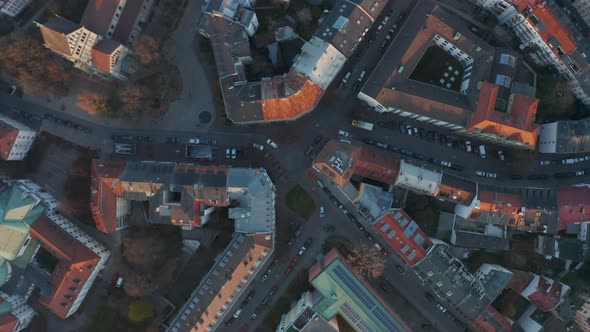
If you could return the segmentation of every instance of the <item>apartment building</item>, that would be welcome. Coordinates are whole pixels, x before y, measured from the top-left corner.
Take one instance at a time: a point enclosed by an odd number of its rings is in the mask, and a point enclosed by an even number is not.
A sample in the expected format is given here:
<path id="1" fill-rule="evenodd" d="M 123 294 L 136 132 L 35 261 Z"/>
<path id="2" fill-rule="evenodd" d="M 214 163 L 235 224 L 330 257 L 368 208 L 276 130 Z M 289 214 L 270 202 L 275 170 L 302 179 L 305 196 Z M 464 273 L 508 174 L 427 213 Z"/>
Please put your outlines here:
<path id="1" fill-rule="evenodd" d="M 3 292 L 0 292 L 0 331 L 7 332 L 17 332 L 22 330 L 27 327 L 36 315 L 35 311 L 25 303 L 24 299 L 18 296 L 13 295 L 9 295 Z"/>
<path id="2" fill-rule="evenodd" d="M 583 18 L 586 23 L 586 24 L 590 25 L 590 0 L 574 0 L 576 1 L 572 1 L 572 6 L 578 11 L 579 15 Z"/>
<path id="3" fill-rule="evenodd" d="M 14 120 L 3 115 L 0 115 L 0 158 L 7 160 L 23 160 L 31 148 L 37 135 L 37 132 L 30 128 Z"/>
<path id="4" fill-rule="evenodd" d="M 0 12 L 11 17 L 14 17 L 18 15 L 28 6 L 29 6 L 32 1 L 33 0 L 7 0 L 0 2 Z"/>

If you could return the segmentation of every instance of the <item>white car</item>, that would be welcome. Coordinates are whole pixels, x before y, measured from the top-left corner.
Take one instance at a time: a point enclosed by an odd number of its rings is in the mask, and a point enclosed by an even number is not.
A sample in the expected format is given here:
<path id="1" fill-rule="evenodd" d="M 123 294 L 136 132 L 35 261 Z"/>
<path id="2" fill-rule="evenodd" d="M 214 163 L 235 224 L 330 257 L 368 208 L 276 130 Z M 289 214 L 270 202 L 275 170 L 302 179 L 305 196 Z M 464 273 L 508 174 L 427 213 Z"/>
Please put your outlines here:
<path id="1" fill-rule="evenodd" d="M 568 159 L 564 159 L 562 160 L 562 164 L 572 164 L 576 162 L 575 158 L 570 158 Z"/>
<path id="2" fill-rule="evenodd" d="M 502 161 L 506 160 L 505 159 L 505 157 L 502 150 L 498 150 L 497 155 L 498 153 L 498 158 Z"/>
<path id="3" fill-rule="evenodd" d="M 542 166 L 550 165 L 551 163 L 551 161 L 549 160 L 542 160 L 538 163 Z"/>
<path id="4" fill-rule="evenodd" d="M 231 159 L 236 159 L 237 155 L 237 150 L 236 148 L 232 148 L 231 151 Z"/>
<path id="5" fill-rule="evenodd" d="M 339 130 L 338 133 L 338 135 L 345 137 L 350 137 L 350 133 L 347 132 L 343 130 Z"/>
<path id="6" fill-rule="evenodd" d="M 465 144 L 467 153 L 468 152 L 472 152 L 472 148 L 471 143 L 470 141 L 466 141 Z"/>
<path id="7" fill-rule="evenodd" d="M 481 171 L 475 171 L 475 175 L 482 177 L 486 177 L 486 173 Z"/>
<path id="8" fill-rule="evenodd" d="M 443 313 L 447 311 L 447 310 L 442 304 L 438 303 L 436 306 L 438 310 L 439 309 L 442 313 L 443 311 Z"/>
<path id="9" fill-rule="evenodd" d="M 262 151 L 263 149 L 264 151 L 264 146 L 263 146 L 259 144 L 254 143 L 253 146 L 254 148 Z"/>
<path id="10" fill-rule="evenodd" d="M 486 177 L 489 178 L 495 178 L 497 177 L 496 173 L 486 173 Z"/>
<path id="11" fill-rule="evenodd" d="M 124 276 L 121 275 L 117 278 L 116 283 L 116 287 L 118 288 L 122 288 L 123 286 L 124 280 L 125 280 Z"/>
<path id="12" fill-rule="evenodd" d="M 267 139 L 266 143 L 270 145 L 272 147 L 276 149 L 277 147 L 278 149 L 278 144 L 271 140 L 272 139 Z"/>
<path id="13" fill-rule="evenodd" d="M 238 318 L 240 315 L 242 311 L 242 308 L 238 308 L 234 314 L 233 316 L 234 318 Z"/>
<path id="14" fill-rule="evenodd" d="M 231 150 L 232 149 L 228 148 L 226 150 L 226 156 L 225 154 L 226 159 L 229 159 L 231 156 Z"/>
<path id="15" fill-rule="evenodd" d="M 325 211 L 324 206 L 321 206 L 320 209 L 320 218 L 324 218 L 325 216 Z"/>
<path id="16" fill-rule="evenodd" d="M 445 161 L 441 161 L 440 163 L 442 166 L 449 167 L 449 168 L 453 166 L 452 165 L 450 162 Z"/>
<path id="17" fill-rule="evenodd" d="M 581 176 L 585 174 L 585 171 L 583 170 L 579 170 L 581 171 L 576 171 L 576 176 Z"/>

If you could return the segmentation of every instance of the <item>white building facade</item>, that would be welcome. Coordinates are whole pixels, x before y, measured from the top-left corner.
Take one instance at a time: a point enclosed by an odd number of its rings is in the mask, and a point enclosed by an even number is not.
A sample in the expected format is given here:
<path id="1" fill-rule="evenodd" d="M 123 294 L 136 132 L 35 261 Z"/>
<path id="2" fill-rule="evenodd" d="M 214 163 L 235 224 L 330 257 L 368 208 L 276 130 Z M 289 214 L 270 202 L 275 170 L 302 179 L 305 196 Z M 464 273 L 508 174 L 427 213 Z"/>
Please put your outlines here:
<path id="1" fill-rule="evenodd" d="M 0 121 L 4 123 L 3 127 L 0 123 L 0 136 L 9 135 L 14 136 L 14 140 L 9 141 L 9 150 L 6 146 L 1 148 L 1 157 L 6 160 L 23 160 L 31 148 L 37 135 L 36 131 L 12 119 L 2 115 L 0 115 Z M 6 126 L 12 127 L 8 129 Z"/>
<path id="2" fill-rule="evenodd" d="M 3 2 L 1 9 L 0 7 L 0 12 L 9 16 L 14 17 L 18 15 L 28 6 L 29 6 L 32 1 L 33 0 L 7 0 L 3 1 L 0 1 L 0 3 Z"/>

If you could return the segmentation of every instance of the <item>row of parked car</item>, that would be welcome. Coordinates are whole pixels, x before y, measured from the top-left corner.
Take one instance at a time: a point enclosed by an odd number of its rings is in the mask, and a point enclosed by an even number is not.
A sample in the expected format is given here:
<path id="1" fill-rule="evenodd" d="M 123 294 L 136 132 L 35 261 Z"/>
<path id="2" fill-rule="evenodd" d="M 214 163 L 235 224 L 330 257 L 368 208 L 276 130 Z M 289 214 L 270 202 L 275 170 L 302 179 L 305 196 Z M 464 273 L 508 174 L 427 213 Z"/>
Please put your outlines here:
<path id="1" fill-rule="evenodd" d="M 562 159 L 560 164 L 567 165 L 588 161 L 590 161 L 590 155 L 586 156 L 583 156 L 579 157 Z M 541 166 L 556 165 L 561 161 L 557 160 L 542 160 L 538 162 Z"/>
<path id="2" fill-rule="evenodd" d="M 71 128 L 87 133 L 92 133 L 92 129 L 89 127 L 75 123 L 71 121 L 62 119 L 49 113 L 45 113 L 43 117 L 43 120 L 47 120 L 59 125 L 63 125 L 63 126 Z M 35 118 L 35 116 L 32 117 Z"/>

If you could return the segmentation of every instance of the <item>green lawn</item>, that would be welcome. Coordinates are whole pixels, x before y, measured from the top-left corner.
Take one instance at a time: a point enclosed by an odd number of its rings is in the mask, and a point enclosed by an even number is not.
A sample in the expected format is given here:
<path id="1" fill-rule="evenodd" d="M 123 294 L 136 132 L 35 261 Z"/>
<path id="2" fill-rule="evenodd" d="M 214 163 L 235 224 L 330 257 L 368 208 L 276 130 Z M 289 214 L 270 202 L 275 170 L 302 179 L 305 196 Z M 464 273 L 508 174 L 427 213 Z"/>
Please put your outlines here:
<path id="1" fill-rule="evenodd" d="M 309 195 L 300 185 L 296 185 L 287 193 L 286 198 L 286 203 L 288 207 L 298 215 L 307 220 L 309 219 L 316 209 L 315 204 L 313 200 Z"/>

